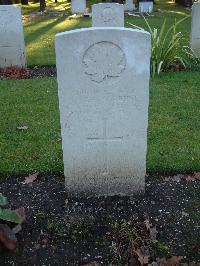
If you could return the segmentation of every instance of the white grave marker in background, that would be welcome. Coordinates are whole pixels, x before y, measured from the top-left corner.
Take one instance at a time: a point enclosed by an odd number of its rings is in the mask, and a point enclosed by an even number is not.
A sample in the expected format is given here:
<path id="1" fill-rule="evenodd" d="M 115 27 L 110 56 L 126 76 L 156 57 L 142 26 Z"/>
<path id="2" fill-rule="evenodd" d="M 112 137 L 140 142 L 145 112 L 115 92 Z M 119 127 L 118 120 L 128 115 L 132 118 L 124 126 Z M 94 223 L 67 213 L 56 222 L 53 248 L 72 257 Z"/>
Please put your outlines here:
<path id="1" fill-rule="evenodd" d="M 15 66 L 24 67 L 26 64 L 24 39 L 22 23 L 21 14 L 20 8 L 18 7 L 7 5 L 0 5 L 0 68 L 2 68 L 10 66 Z"/>
<path id="2" fill-rule="evenodd" d="M 152 13 L 153 11 L 153 2 L 151 1 L 143 1 L 139 2 L 139 12 L 142 13 Z"/>
<path id="3" fill-rule="evenodd" d="M 150 63 L 150 34 L 144 31 L 124 28 L 90 28 L 65 32 L 56 35 L 56 58 L 59 99 L 64 165 L 64 172 L 66 180 L 66 188 L 73 196 L 129 195 L 144 192 L 145 184 L 147 141 L 148 111 Z"/>
<path id="4" fill-rule="evenodd" d="M 198 58 L 199 56 L 200 58 L 200 2 L 197 2 L 193 4 L 192 11 L 192 21 L 191 38 L 191 47 L 193 51 L 194 51 Z"/>
<path id="5" fill-rule="evenodd" d="M 124 5 L 124 11 L 126 12 L 130 12 L 134 10 L 135 9 L 135 5 L 133 4 L 133 0 L 126 0 L 125 4 Z"/>
<path id="6" fill-rule="evenodd" d="M 82 14 L 86 13 L 86 0 L 71 0 L 71 10 L 72 14 L 82 13 Z"/>
<path id="7" fill-rule="evenodd" d="M 92 5 L 92 26 L 95 27 L 124 27 L 124 7 L 122 4 L 114 3 L 98 3 L 100 4 L 96 4 Z"/>

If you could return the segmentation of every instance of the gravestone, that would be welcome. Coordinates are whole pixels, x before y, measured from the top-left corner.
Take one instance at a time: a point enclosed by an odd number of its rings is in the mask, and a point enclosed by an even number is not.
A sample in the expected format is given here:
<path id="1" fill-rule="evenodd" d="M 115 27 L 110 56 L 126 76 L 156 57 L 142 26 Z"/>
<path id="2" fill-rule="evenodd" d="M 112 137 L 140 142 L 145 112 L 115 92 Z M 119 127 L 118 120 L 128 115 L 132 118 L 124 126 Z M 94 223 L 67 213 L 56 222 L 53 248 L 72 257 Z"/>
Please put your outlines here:
<path id="1" fill-rule="evenodd" d="M 153 11 L 153 1 L 140 1 L 139 4 L 139 12 L 142 13 L 152 13 Z"/>
<path id="2" fill-rule="evenodd" d="M 150 33 L 134 29 L 118 28 L 96 28 L 82 29 L 64 32 L 56 35 L 56 59 L 61 127 L 64 168 L 67 189 L 71 195 L 82 196 L 130 195 L 144 192 L 145 184 L 147 139 L 150 59 Z"/>
<path id="3" fill-rule="evenodd" d="M 135 5 L 133 4 L 133 0 L 126 0 L 125 4 L 124 5 L 124 11 L 126 12 L 130 12 L 134 10 L 135 9 Z"/>
<path id="4" fill-rule="evenodd" d="M 194 52 L 196 56 L 200 58 L 200 2 L 197 2 L 193 4 L 192 11 L 192 21 L 191 38 L 191 47 Z"/>
<path id="5" fill-rule="evenodd" d="M 15 66 L 24 67 L 26 64 L 24 39 L 22 23 L 21 14 L 20 8 L 18 7 L 7 5 L 0 5 L 0 68 L 2 68 L 10 66 Z"/>
<path id="6" fill-rule="evenodd" d="M 124 27 L 124 8 L 123 4 L 113 3 L 98 3 L 100 4 L 96 4 L 92 5 L 92 26 L 95 27 Z"/>
<path id="7" fill-rule="evenodd" d="M 77 14 L 81 13 L 79 14 L 83 13 L 82 14 L 86 13 L 86 0 L 71 0 L 71 10 L 72 14 L 76 14 L 79 13 Z"/>

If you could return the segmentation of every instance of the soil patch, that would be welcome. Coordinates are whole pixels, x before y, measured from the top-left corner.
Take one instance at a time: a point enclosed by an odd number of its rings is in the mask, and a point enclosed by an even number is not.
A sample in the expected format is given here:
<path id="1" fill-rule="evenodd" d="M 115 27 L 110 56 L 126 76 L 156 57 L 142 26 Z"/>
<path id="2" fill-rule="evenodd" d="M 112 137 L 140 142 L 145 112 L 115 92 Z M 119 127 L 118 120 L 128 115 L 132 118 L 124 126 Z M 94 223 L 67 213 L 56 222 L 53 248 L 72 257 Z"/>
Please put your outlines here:
<path id="1" fill-rule="evenodd" d="M 30 69 L 29 67 L 30 75 L 31 78 L 37 77 L 40 77 L 53 76 L 51 77 L 56 76 L 56 67 L 54 66 L 51 66 L 47 67 L 35 67 Z"/>
<path id="2" fill-rule="evenodd" d="M 0 251 L 0 265 L 83 265 L 90 262 L 95 262 L 99 265 L 109 265 L 109 263 L 116 265 L 137 265 L 137 263 L 130 263 L 128 253 L 124 258 L 120 258 L 119 250 L 117 246 L 116 233 L 117 226 L 124 224 L 128 230 L 135 228 L 137 234 L 139 235 L 145 220 L 149 220 L 158 232 L 155 242 L 151 240 L 151 245 L 154 250 L 151 261 L 158 258 L 177 256 L 183 256 L 183 262 L 194 262 L 194 265 L 200 265 L 200 200 L 199 196 L 200 186 L 200 180 L 190 181 L 182 180 L 177 182 L 159 177 L 146 177 L 146 192 L 144 196 L 124 197 L 90 198 L 84 198 L 80 199 L 70 198 L 64 187 L 64 177 L 50 176 L 39 177 L 31 184 L 23 184 L 24 179 L 20 178 L 9 178 L 0 182 L 0 192 L 7 197 L 11 208 L 25 207 L 27 215 L 27 219 L 23 225 L 22 231 L 18 232 L 18 248 L 13 252 L 8 252 L 1 248 Z M 149 241 L 145 235 L 140 235 L 144 241 Z"/>

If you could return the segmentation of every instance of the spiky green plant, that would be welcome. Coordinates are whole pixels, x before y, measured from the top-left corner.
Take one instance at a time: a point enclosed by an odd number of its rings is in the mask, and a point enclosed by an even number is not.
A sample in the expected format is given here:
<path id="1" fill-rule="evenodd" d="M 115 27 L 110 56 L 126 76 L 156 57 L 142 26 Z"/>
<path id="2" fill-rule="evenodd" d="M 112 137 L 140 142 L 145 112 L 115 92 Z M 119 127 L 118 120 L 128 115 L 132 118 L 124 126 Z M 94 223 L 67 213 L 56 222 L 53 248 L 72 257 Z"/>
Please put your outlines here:
<path id="1" fill-rule="evenodd" d="M 177 31 L 177 26 L 188 18 L 186 17 L 176 22 L 176 19 L 174 23 L 168 30 L 166 24 L 166 20 L 165 18 L 160 30 L 151 27 L 149 23 L 145 17 L 143 17 L 145 21 L 151 36 L 152 43 L 151 44 L 151 73 L 153 77 L 160 74 L 160 72 L 169 69 L 172 64 L 175 64 L 182 68 L 186 68 L 188 59 L 189 59 L 188 55 L 192 56 L 192 54 L 189 47 L 183 46 L 184 36 L 182 33 Z M 138 29 L 145 30 L 130 23 L 128 24 Z"/>
<path id="2" fill-rule="evenodd" d="M 23 222 L 23 217 L 21 216 L 16 212 L 12 210 L 8 209 L 2 208 L 3 207 L 6 205 L 7 205 L 7 198 L 2 195 L 2 193 L 0 193 L 0 220 L 2 220 L 10 222 L 16 223 L 18 224 Z"/>

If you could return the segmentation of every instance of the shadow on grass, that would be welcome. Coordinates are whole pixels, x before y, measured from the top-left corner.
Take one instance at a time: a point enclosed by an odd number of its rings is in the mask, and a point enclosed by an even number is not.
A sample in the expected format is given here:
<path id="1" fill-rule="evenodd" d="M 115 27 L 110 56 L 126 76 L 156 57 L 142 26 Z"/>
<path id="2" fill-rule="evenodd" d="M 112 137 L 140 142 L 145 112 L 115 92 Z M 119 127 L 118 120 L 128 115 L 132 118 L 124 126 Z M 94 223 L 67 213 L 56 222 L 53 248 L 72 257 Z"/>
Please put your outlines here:
<path id="1" fill-rule="evenodd" d="M 28 45 L 32 42 L 39 38 L 45 33 L 46 33 L 52 29 L 54 27 L 58 25 L 56 24 L 62 23 L 66 18 L 66 16 L 63 16 L 56 19 L 56 20 L 42 27 L 41 27 L 33 32 L 32 32 L 28 34 L 27 33 L 26 40 L 26 45 Z M 39 21 L 35 21 L 35 24 L 39 23 L 37 22 Z M 34 24 L 33 22 L 32 27 Z"/>
<path id="2" fill-rule="evenodd" d="M 37 29 L 26 34 L 26 39 L 25 41 L 27 46 L 38 39 L 45 34 L 46 34 L 50 31 L 55 27 L 67 20 L 68 15 L 64 15 L 49 23 L 48 22 L 48 19 L 36 20 L 30 24 L 29 24 L 24 27 L 34 27 L 34 25 L 36 25 L 41 22 L 41 23 L 46 21 L 48 24 L 46 24 L 42 26 L 37 27 Z M 73 23 L 73 26 L 69 27 L 62 27 L 60 31 L 55 32 L 55 34 L 60 32 L 63 31 L 80 28 L 89 26 L 89 21 L 87 20 L 83 21 L 82 19 L 76 19 L 75 23 Z"/>

